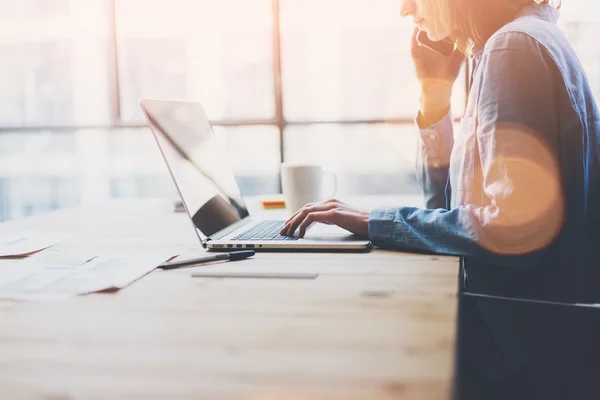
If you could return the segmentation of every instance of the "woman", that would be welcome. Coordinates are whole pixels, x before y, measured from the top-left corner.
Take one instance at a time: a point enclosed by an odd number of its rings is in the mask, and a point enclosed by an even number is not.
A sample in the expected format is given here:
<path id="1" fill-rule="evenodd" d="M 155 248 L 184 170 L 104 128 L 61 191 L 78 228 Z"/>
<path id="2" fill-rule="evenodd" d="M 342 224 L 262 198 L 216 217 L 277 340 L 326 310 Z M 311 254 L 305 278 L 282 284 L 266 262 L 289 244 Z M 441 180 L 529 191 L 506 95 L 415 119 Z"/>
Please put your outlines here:
<path id="1" fill-rule="evenodd" d="M 564 35 L 556 25 L 560 11 L 546 0 L 404 0 L 401 9 L 402 16 L 411 16 L 420 30 L 424 30 L 432 41 L 451 40 L 459 51 L 450 57 L 441 56 L 419 45 L 413 37 L 412 55 L 421 89 L 420 110 L 416 120 L 421 132 L 417 174 L 426 202 L 426 209 L 407 207 L 374 209 L 368 214 L 335 200 L 306 206 L 291 217 L 282 233 L 291 234 L 299 227 L 301 237 L 309 224 L 315 221 L 334 224 L 371 239 L 375 245 L 388 248 L 439 253 L 464 256 L 467 291 L 492 295 L 570 303 L 600 303 L 600 295 L 600 212 L 600 116 L 583 69 Z M 521 333 L 515 316 L 497 316 L 506 312 L 480 302 L 477 306 L 483 316 L 485 328 L 490 331 L 505 363 L 505 375 L 521 370 L 528 357 L 526 351 L 516 350 Z M 452 86 L 458 75 L 464 54 L 469 55 L 473 68 L 471 89 L 460 131 L 453 135 L 450 101 Z"/>

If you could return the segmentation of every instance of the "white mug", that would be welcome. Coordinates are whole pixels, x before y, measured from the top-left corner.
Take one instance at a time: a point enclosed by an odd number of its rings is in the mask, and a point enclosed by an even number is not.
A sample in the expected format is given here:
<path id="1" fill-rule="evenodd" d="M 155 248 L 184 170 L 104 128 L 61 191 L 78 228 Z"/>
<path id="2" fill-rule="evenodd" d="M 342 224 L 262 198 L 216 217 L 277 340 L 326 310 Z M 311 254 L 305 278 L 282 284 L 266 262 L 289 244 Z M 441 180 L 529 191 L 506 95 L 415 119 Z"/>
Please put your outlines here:
<path id="1" fill-rule="evenodd" d="M 308 165 L 290 164 L 282 163 L 281 168 L 281 177 L 282 189 L 287 208 L 290 212 L 295 212 L 308 203 L 312 203 L 324 200 L 325 197 L 330 197 L 334 196 L 337 189 L 337 177 L 333 172 L 323 171 L 322 167 L 318 165 Z M 323 177 L 326 173 L 333 177 L 333 193 L 329 196 L 323 196 Z"/>

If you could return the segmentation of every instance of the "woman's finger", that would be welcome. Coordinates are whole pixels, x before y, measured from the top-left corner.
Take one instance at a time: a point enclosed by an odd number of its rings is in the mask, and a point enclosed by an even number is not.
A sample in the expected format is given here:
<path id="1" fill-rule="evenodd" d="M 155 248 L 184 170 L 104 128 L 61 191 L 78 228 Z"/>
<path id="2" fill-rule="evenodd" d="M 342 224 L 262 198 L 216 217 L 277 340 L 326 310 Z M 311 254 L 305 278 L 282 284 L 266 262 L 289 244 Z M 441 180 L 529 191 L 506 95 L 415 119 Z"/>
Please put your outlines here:
<path id="1" fill-rule="evenodd" d="M 309 203 L 302 207 L 300 209 L 293 213 L 291 217 L 290 216 L 286 222 L 286 224 L 290 222 L 291 221 L 305 209 L 313 205 L 313 203 Z"/>
<path id="2" fill-rule="evenodd" d="M 316 204 L 308 205 L 302 209 L 302 211 L 291 221 L 286 225 L 287 229 L 286 230 L 285 235 L 292 236 L 300 224 L 306 217 L 306 216 L 318 211 L 325 211 L 331 208 L 336 207 L 336 204 L 331 203 L 329 204 Z"/>
<path id="3" fill-rule="evenodd" d="M 280 234 L 285 235 L 286 235 L 290 225 L 300 214 L 304 212 L 308 209 L 313 206 L 313 203 L 309 203 L 304 206 L 297 211 L 290 217 L 288 219 L 285 224 L 283 228 L 281 229 Z"/>
<path id="4" fill-rule="evenodd" d="M 343 204 L 342 202 L 337 199 L 333 198 L 331 198 L 327 200 L 322 203 L 329 204 L 327 203 Z"/>
<path id="5" fill-rule="evenodd" d="M 313 212 L 306 216 L 306 217 L 302 222 L 299 227 L 299 233 L 298 237 L 301 238 L 305 237 L 306 229 L 314 222 L 324 222 L 334 218 L 336 213 L 336 209 L 329 209 L 331 210 L 323 211 Z"/>
<path id="6" fill-rule="evenodd" d="M 342 205 L 344 204 L 340 201 L 334 198 L 329 199 L 322 202 L 309 203 L 304 206 L 293 214 L 292 216 L 287 219 L 286 224 L 293 220 L 296 217 L 304 210 L 308 208 L 310 210 L 312 206 L 314 206 L 333 203 L 336 204 Z"/>
<path id="7" fill-rule="evenodd" d="M 338 206 L 334 203 L 329 203 L 327 204 L 316 204 L 305 206 L 302 211 L 297 214 L 294 219 L 287 223 L 283 230 L 285 235 L 289 236 L 293 235 L 297 228 L 300 224 L 309 214 L 320 211 L 326 211 Z"/>

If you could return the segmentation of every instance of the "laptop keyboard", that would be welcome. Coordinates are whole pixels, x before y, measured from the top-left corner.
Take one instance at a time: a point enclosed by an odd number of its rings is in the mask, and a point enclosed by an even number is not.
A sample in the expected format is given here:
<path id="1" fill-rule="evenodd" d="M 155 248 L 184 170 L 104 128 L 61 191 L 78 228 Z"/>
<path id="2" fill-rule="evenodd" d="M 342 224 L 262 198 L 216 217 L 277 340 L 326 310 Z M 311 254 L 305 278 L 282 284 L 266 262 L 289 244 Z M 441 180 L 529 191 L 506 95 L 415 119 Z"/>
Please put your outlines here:
<path id="1" fill-rule="evenodd" d="M 231 240 L 248 241 L 265 241 L 284 240 L 289 241 L 299 239 L 296 237 L 288 236 L 284 236 L 279 233 L 285 225 L 285 221 L 281 220 L 267 220 L 261 222 L 249 230 L 231 238 Z"/>

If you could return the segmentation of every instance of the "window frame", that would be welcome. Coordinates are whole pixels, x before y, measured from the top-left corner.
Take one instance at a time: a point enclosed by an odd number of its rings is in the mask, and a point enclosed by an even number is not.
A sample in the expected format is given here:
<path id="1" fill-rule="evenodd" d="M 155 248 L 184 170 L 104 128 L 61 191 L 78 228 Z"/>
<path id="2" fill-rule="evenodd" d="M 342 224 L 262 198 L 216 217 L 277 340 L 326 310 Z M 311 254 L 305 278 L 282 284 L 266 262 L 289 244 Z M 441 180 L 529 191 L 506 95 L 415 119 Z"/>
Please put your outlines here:
<path id="1" fill-rule="evenodd" d="M 285 162 L 284 151 L 285 147 L 284 138 L 284 133 L 287 126 L 294 125 L 335 124 L 349 125 L 358 124 L 413 124 L 413 119 L 400 119 L 332 120 L 313 120 L 291 121 L 285 119 L 283 102 L 281 46 L 280 11 L 280 0 L 272 0 L 272 6 L 273 30 L 272 35 L 273 57 L 272 65 L 273 69 L 275 112 L 275 117 L 271 119 L 258 119 L 212 120 L 212 124 L 218 126 L 238 126 L 269 125 L 276 126 L 279 132 L 280 147 L 279 152 L 280 160 Z M 97 129 L 110 130 L 137 128 L 147 128 L 148 124 L 138 123 L 124 123 L 121 117 L 121 97 L 119 68 L 117 28 L 116 24 L 117 16 L 116 0 L 107 0 L 108 16 L 108 44 L 109 54 L 108 58 L 109 68 L 109 97 L 110 121 L 108 125 L 103 124 L 93 125 L 63 125 L 55 126 L 43 125 L 11 126 L 0 126 L 0 135 L 4 132 L 20 132 L 25 133 L 37 130 L 66 131 Z M 468 93 L 469 71 L 467 66 L 464 85 L 467 94 Z"/>

